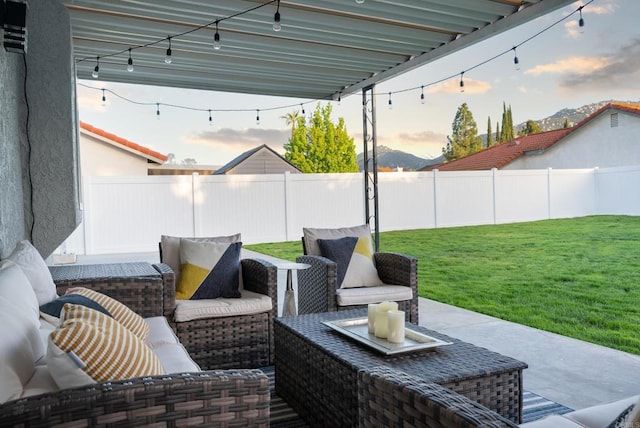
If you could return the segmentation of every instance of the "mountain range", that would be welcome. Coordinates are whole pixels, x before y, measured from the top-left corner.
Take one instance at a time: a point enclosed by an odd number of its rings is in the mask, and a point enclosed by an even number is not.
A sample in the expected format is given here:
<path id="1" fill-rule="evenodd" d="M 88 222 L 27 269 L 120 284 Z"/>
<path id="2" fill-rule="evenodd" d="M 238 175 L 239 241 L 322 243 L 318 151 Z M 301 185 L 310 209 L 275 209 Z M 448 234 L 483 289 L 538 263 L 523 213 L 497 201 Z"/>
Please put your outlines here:
<path id="1" fill-rule="evenodd" d="M 383 146 L 378 146 L 377 150 L 379 167 L 390 168 L 394 169 L 399 168 L 406 170 L 419 170 L 423 167 L 444 162 L 444 157 L 442 156 L 432 159 L 421 158 L 409 153 Z M 613 102 L 613 99 L 608 101 L 602 101 L 586 105 L 576 108 L 564 108 L 560 110 L 552 115 L 536 121 L 544 131 L 548 131 L 564 127 L 565 118 L 572 127 L 607 104 Z M 357 161 L 361 171 L 363 168 L 363 153 L 357 154 Z M 526 125 L 526 121 L 515 126 L 515 134 Z M 482 134 L 481 137 L 484 143 L 486 143 L 486 134 Z M 626 101 L 629 103 L 635 103 L 638 101 Z M 368 155 L 371 156 L 371 150 Z"/>

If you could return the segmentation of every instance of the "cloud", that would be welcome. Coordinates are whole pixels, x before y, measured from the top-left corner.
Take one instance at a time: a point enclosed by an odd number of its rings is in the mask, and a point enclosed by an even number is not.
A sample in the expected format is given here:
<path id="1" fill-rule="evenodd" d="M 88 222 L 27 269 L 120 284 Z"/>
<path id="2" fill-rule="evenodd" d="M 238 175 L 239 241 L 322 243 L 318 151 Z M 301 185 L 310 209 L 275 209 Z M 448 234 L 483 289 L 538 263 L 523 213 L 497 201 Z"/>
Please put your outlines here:
<path id="1" fill-rule="evenodd" d="M 245 151 L 258 146 L 265 144 L 277 151 L 288 141 L 291 131 L 286 129 L 266 129 L 256 128 L 240 129 L 222 128 L 214 130 L 206 130 L 188 135 L 185 139 L 186 144 L 204 145 L 232 151 L 236 151 L 240 150 Z"/>
<path id="2" fill-rule="evenodd" d="M 580 74 L 588 74 L 592 72 L 607 67 L 611 61 L 608 57 L 595 57 L 573 56 L 562 59 L 553 63 L 537 65 L 536 67 L 526 70 L 525 74 L 539 75 L 552 73 L 553 74 L 569 73 Z"/>
<path id="3" fill-rule="evenodd" d="M 437 84 L 427 88 L 427 92 L 432 94 L 437 93 L 456 93 L 460 92 L 460 79 L 450 79 L 450 80 Z M 490 83 L 483 81 L 476 80 L 465 77 L 464 79 L 464 92 L 471 94 L 480 94 L 488 92 L 492 87 Z"/>
<path id="4" fill-rule="evenodd" d="M 584 19 L 584 15 L 606 15 L 614 13 L 617 6 L 616 4 L 616 0 L 605 0 L 596 4 L 590 3 L 582 9 L 582 14 L 586 27 L 587 23 L 587 19 Z M 571 19 L 565 22 L 564 26 L 568 37 L 572 38 L 576 38 L 580 37 L 580 29 L 578 25 L 579 14 L 575 14 L 575 19 Z M 572 5 L 574 13 L 579 7 L 585 4 L 579 0 Z"/>

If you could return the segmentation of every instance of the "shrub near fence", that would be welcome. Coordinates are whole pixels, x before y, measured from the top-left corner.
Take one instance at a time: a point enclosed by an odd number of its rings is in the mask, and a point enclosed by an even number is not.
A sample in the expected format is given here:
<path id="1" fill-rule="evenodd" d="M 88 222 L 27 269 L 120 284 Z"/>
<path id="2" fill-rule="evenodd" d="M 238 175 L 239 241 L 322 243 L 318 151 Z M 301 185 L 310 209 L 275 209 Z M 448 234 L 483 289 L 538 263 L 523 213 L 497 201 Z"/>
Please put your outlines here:
<path id="1" fill-rule="evenodd" d="M 60 248 L 65 252 L 80 254 L 100 254 L 156 251 L 160 234 L 183 236 L 214 236 L 241 232 L 245 243 L 294 241 L 300 238 L 303 227 L 337 227 L 365 223 L 364 178 L 362 173 L 338 174 L 286 174 L 210 176 L 83 177 L 83 223 Z M 603 214 L 640 215 L 640 167 L 561 170 L 500 170 L 457 172 L 404 172 L 379 174 L 379 223 L 381 231 L 508 223 Z"/>

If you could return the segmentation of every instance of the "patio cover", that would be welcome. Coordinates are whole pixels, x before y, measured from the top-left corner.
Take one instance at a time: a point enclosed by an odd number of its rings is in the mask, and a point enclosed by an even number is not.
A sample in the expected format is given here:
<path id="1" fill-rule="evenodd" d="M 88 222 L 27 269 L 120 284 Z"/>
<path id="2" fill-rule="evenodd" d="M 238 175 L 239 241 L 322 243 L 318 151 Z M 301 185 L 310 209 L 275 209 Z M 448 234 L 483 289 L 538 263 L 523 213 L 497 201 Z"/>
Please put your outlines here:
<path id="1" fill-rule="evenodd" d="M 573 2 L 569 0 L 366 0 L 362 4 L 352 0 L 283 0 L 279 2 L 282 30 L 276 33 L 272 26 L 278 1 L 267 0 L 63 0 L 71 15 L 74 52 L 78 78 L 90 79 L 99 56 L 99 80 L 130 83 L 313 99 L 335 99 L 358 91 L 529 21 Z M 222 49 L 212 49 L 216 25 L 198 29 L 217 20 Z M 171 36 L 172 64 L 165 64 L 164 59 L 169 43 L 167 37 Z M 130 47 L 135 72 L 126 72 Z"/>

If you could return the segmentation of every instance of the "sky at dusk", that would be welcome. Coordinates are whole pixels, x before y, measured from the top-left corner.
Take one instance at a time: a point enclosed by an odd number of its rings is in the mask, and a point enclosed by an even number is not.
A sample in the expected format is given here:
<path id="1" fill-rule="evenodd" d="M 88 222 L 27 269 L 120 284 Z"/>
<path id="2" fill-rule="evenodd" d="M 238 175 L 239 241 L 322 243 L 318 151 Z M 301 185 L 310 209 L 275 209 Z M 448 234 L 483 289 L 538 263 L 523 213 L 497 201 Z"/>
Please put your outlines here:
<path id="1" fill-rule="evenodd" d="M 640 101 L 640 0 L 595 0 L 583 8 L 584 31 L 579 33 L 577 13 L 518 47 L 519 71 L 514 68 L 512 47 L 520 44 L 577 9 L 579 2 L 380 84 L 376 88 L 378 144 L 405 151 L 425 159 L 440 156 L 458 107 L 467 102 L 481 134 L 486 132 L 488 116 L 494 126 L 501 119 L 503 102 L 512 107 L 514 124 L 544 118 L 566 107 L 573 108 L 604 100 Z M 291 132 L 282 116 L 295 111 L 301 112 L 301 102 L 308 116 L 317 106 L 315 100 L 272 97 L 112 83 L 95 80 L 80 80 L 78 86 L 78 110 L 82 121 L 165 154 L 173 153 L 178 163 L 185 158 L 194 158 L 199 165 L 222 165 L 247 150 L 266 143 L 281 154 Z M 362 96 L 358 93 L 332 103 L 334 121 L 343 116 L 358 153 L 362 151 Z M 195 109 L 238 109 L 244 112 L 215 112 L 210 126 L 208 112 L 161 106 L 159 119 L 156 114 L 156 103 L 179 105 Z M 505 51 L 509 52 L 477 68 L 471 68 Z M 464 70 L 464 91 L 460 92 L 460 72 Z M 420 103 L 420 88 L 423 84 L 426 102 Z M 107 104 L 101 103 L 102 89 L 106 90 Z M 260 124 L 256 125 L 256 109 L 260 109 Z M 458 76 L 437 84 L 431 84 L 453 75 Z M 387 108 L 390 91 L 393 109 Z M 151 103 L 147 107 L 136 103 Z M 286 31 L 285 17 L 282 32 Z"/>

